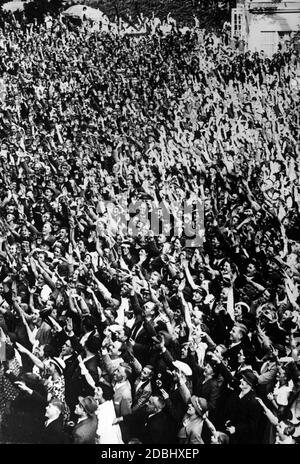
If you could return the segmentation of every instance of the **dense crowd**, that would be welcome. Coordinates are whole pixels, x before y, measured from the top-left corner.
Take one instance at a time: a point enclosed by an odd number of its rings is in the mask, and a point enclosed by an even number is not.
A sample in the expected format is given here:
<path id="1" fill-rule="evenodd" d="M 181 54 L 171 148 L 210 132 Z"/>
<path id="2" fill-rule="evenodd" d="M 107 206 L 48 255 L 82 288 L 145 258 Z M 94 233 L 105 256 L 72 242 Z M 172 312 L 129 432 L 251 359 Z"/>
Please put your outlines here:
<path id="1" fill-rule="evenodd" d="M 157 27 L 149 36 L 131 37 L 93 31 L 85 24 L 77 26 L 49 17 L 43 25 L 5 21 L 0 32 L 0 327 L 0 399 L 1 441 L 11 443 L 129 443 L 166 444 L 297 443 L 300 432 L 300 381 L 299 346 L 300 336 L 299 155 L 299 87 L 297 79 L 298 56 L 289 46 L 268 59 L 263 53 L 242 53 L 230 43 L 226 27 L 218 36 L 195 27 L 184 33 L 173 24 L 172 31 L 164 36 Z"/>

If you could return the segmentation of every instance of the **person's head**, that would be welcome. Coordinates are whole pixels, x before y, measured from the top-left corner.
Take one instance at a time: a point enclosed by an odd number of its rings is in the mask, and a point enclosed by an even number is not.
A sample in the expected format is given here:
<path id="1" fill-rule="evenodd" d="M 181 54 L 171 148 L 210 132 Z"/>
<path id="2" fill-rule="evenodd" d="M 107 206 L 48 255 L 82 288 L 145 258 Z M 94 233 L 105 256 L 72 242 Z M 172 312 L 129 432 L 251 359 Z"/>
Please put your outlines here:
<path id="1" fill-rule="evenodd" d="M 78 396 L 78 402 L 75 408 L 75 414 L 81 417 L 89 416 L 93 416 L 98 407 L 98 405 L 96 401 L 93 397 L 89 396 L 85 397 Z"/>
<path id="2" fill-rule="evenodd" d="M 189 353 L 189 345 L 190 347 L 189 343 L 184 343 L 181 347 L 181 359 L 183 359 L 187 358 L 187 357 Z"/>
<path id="3" fill-rule="evenodd" d="M 225 261 L 222 266 L 221 269 L 222 274 L 227 274 L 231 272 L 232 270 L 232 269 L 231 265 L 229 261 Z"/>
<path id="4" fill-rule="evenodd" d="M 120 294 L 120 296 L 124 297 L 129 296 L 131 290 L 130 285 L 125 282 L 124 282 L 121 287 Z"/>
<path id="5" fill-rule="evenodd" d="M 160 284 L 161 280 L 161 276 L 159 272 L 157 271 L 153 271 L 150 276 L 149 282 L 151 286 L 155 286 Z"/>
<path id="6" fill-rule="evenodd" d="M 163 234 L 159 234 L 157 238 L 157 241 L 159 245 L 161 245 L 165 243 L 167 239 L 165 235 Z"/>
<path id="7" fill-rule="evenodd" d="M 199 304 L 203 302 L 207 294 L 206 290 L 200 286 L 193 291 L 193 296 L 192 298 L 194 303 Z"/>
<path id="8" fill-rule="evenodd" d="M 130 367 L 122 363 L 116 368 L 113 374 L 113 380 L 116 382 L 123 382 L 127 380 L 130 375 L 131 372 Z"/>
<path id="9" fill-rule="evenodd" d="M 71 346 L 71 341 L 68 339 L 63 345 L 61 351 L 61 357 L 68 356 L 72 355 L 74 350 L 73 349 L 72 344 Z"/>
<path id="10" fill-rule="evenodd" d="M 30 236 L 30 232 L 27 226 L 25 225 L 24 224 L 21 228 L 21 236 L 24 238 L 29 238 Z"/>
<path id="11" fill-rule="evenodd" d="M 226 349 L 225 345 L 221 344 L 220 344 L 216 346 L 214 350 L 214 354 L 215 354 L 222 360 L 227 349 Z"/>
<path id="12" fill-rule="evenodd" d="M 276 437 L 280 440 L 278 441 L 283 441 L 287 439 L 288 437 L 293 436 L 293 435 L 295 432 L 295 426 L 291 425 L 292 424 L 287 424 L 284 422 L 279 422 L 277 426 L 276 427 Z"/>
<path id="13" fill-rule="evenodd" d="M 45 309 L 46 310 L 52 311 L 54 307 L 55 303 L 54 300 L 50 299 L 49 298 L 46 302 Z"/>
<path id="14" fill-rule="evenodd" d="M 205 378 L 209 378 L 213 377 L 214 373 L 214 371 L 212 366 L 209 362 L 205 362 L 207 363 L 205 364 L 203 373 Z"/>
<path id="15" fill-rule="evenodd" d="M 80 241 L 79 239 L 77 243 L 78 247 L 78 248 L 81 253 L 85 251 L 85 245 L 84 240 L 80 239 Z"/>
<path id="16" fill-rule="evenodd" d="M 122 345 L 121 341 L 117 340 L 110 344 L 108 348 L 108 352 L 111 357 L 116 358 L 121 356 L 121 351 Z"/>
<path id="17" fill-rule="evenodd" d="M 229 289 L 228 287 L 222 287 L 220 294 L 219 300 L 221 302 L 219 303 L 226 304 L 228 299 Z"/>
<path id="18" fill-rule="evenodd" d="M 223 445 L 225 444 L 229 444 L 229 436 L 226 434 L 222 432 L 217 431 L 213 433 L 211 437 L 211 444 L 219 444 Z"/>
<path id="19" fill-rule="evenodd" d="M 51 213 L 47 211 L 46 212 L 42 214 L 42 219 L 43 223 L 45 223 L 50 222 L 51 218 Z"/>
<path id="20" fill-rule="evenodd" d="M 237 321 L 241 320 L 249 313 L 250 309 L 248 305 L 246 303 L 242 302 L 239 302 L 235 304 L 234 308 L 234 312 L 235 320 Z"/>
<path id="21" fill-rule="evenodd" d="M 84 345 L 85 350 L 89 353 L 94 354 L 95 354 L 100 350 L 101 346 L 101 341 L 99 337 L 94 335 L 90 335 L 87 339 Z"/>
<path id="22" fill-rule="evenodd" d="M 55 375 L 61 376 L 63 375 L 65 367 L 65 363 L 62 359 L 57 357 L 54 357 L 49 360 L 49 372 L 50 372 L 52 376 L 57 376 Z"/>
<path id="23" fill-rule="evenodd" d="M 55 419 L 59 417 L 62 414 L 64 407 L 63 403 L 59 400 L 55 398 L 53 398 L 46 407 L 45 413 L 45 417 L 48 419 Z"/>
<path id="24" fill-rule="evenodd" d="M 9 213 L 6 215 L 6 219 L 7 223 L 13 223 L 15 221 L 16 217 L 14 213 Z"/>
<path id="25" fill-rule="evenodd" d="M 43 226 L 43 234 L 45 235 L 49 235 L 51 233 L 52 229 L 51 223 L 49 222 L 45 222 Z"/>
<path id="26" fill-rule="evenodd" d="M 258 381 L 257 377 L 252 370 L 246 370 L 242 372 L 242 376 L 240 380 L 240 384 L 239 386 L 241 390 L 241 391 L 246 392 L 251 390 L 255 390 L 255 389 L 257 385 Z"/>
<path id="27" fill-rule="evenodd" d="M 68 233 L 67 228 L 63 227 L 59 229 L 58 234 L 60 240 L 62 241 L 67 239 L 68 235 Z"/>
<path id="28" fill-rule="evenodd" d="M 128 255 L 130 254 L 131 244 L 128 242 L 123 242 L 121 246 L 123 255 L 127 256 Z M 109 250 L 109 255 L 110 253 L 110 248 Z"/>
<path id="29" fill-rule="evenodd" d="M 249 263 L 246 270 L 246 274 L 248 277 L 252 277 L 255 276 L 257 270 L 255 264 L 251 262 L 252 263 Z"/>
<path id="30" fill-rule="evenodd" d="M 141 440 L 135 437 L 131 438 L 127 443 L 128 444 L 134 444 L 134 445 L 138 444 L 142 444 L 142 442 L 140 441 Z"/>
<path id="31" fill-rule="evenodd" d="M 9 247 L 9 251 L 14 257 L 18 252 L 18 247 L 17 243 L 12 243 Z"/>
<path id="32" fill-rule="evenodd" d="M 160 412 L 164 409 L 165 405 L 165 401 L 162 397 L 158 396 L 151 396 L 149 399 L 147 404 L 146 405 L 146 409 L 148 414 L 156 414 Z"/>
<path id="33" fill-rule="evenodd" d="M 152 365 L 148 365 L 144 366 L 140 374 L 140 380 L 145 381 L 149 380 L 153 377 L 154 373 L 154 369 Z"/>
<path id="34" fill-rule="evenodd" d="M 240 342 L 243 338 L 247 331 L 246 327 L 242 324 L 235 324 L 232 328 L 230 332 L 230 339 L 232 343 L 236 343 Z"/>
<path id="35" fill-rule="evenodd" d="M 252 365 L 253 360 L 253 356 L 252 356 L 251 352 L 247 352 L 246 350 L 242 349 L 241 349 L 238 354 L 238 355 L 237 359 L 239 364 L 244 365 Z"/>
<path id="36" fill-rule="evenodd" d="M 144 304 L 142 309 L 144 317 L 154 317 L 155 313 L 156 307 L 155 303 L 148 301 L 150 302 L 148 302 Z"/>
<path id="37" fill-rule="evenodd" d="M 57 259 L 61 257 L 61 253 L 62 249 L 60 245 L 56 245 L 54 248 L 53 253 L 54 253 L 54 257 Z"/>
<path id="38" fill-rule="evenodd" d="M 95 401 L 96 400 L 98 404 L 102 404 L 105 401 L 103 395 L 103 390 L 100 385 L 95 388 L 94 397 Z M 102 373 L 101 369 L 99 368 L 98 367 L 98 372 L 99 378 L 101 377 Z"/>
<path id="39" fill-rule="evenodd" d="M 173 245 L 175 250 L 178 251 L 182 248 L 182 246 L 179 238 L 178 237 L 174 240 Z"/>
<path id="40" fill-rule="evenodd" d="M 41 320 L 40 312 L 36 309 L 35 308 L 32 312 L 31 321 L 34 325 L 39 325 L 40 322 L 41 324 L 42 318 Z"/>
<path id="41" fill-rule="evenodd" d="M 87 267 L 88 266 L 92 263 L 92 258 L 90 254 L 88 253 L 87 253 L 84 258 L 84 263 Z"/>
<path id="42" fill-rule="evenodd" d="M 276 375 L 276 380 L 279 381 L 280 386 L 286 385 L 288 382 L 288 378 L 286 370 L 282 368 L 279 368 Z"/>
<path id="43" fill-rule="evenodd" d="M 140 259 L 144 259 L 144 260 L 146 259 L 148 255 L 146 250 L 143 248 L 141 248 L 139 252 L 139 257 Z"/>
<path id="44" fill-rule="evenodd" d="M 233 215 L 235 216 L 232 216 L 231 223 L 232 227 L 236 227 L 238 225 L 239 221 L 239 217 L 237 215 Z"/>
<path id="45" fill-rule="evenodd" d="M 208 408 L 207 400 L 204 398 L 193 395 L 188 405 L 187 414 L 190 416 L 197 416 L 201 418 L 202 418 L 205 413 L 207 412 Z"/>

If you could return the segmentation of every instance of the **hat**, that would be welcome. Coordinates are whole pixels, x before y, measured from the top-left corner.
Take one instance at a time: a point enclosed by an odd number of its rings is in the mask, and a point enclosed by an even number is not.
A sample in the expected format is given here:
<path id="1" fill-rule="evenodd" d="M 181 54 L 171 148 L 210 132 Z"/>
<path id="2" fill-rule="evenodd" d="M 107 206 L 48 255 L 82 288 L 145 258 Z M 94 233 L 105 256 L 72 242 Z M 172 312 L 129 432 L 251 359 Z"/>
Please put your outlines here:
<path id="1" fill-rule="evenodd" d="M 50 359 L 50 363 L 54 364 L 57 368 L 62 375 L 66 366 L 65 363 L 62 359 L 57 357 L 54 357 Z"/>
<path id="2" fill-rule="evenodd" d="M 185 298 L 189 299 L 193 298 L 192 297 L 193 292 L 191 288 L 187 287 L 185 287 L 183 291 L 183 294 Z"/>
<path id="3" fill-rule="evenodd" d="M 193 293 L 197 292 L 204 297 L 208 296 L 207 295 L 207 291 L 204 288 L 200 287 L 198 287 L 194 289 L 193 292 Z"/>
<path id="4" fill-rule="evenodd" d="M 79 402 L 85 411 L 88 415 L 93 415 L 97 409 L 98 407 L 98 405 L 95 399 L 91 396 L 83 397 L 79 396 L 78 399 Z"/>
<path id="5" fill-rule="evenodd" d="M 238 301 L 240 302 L 235 303 L 234 307 L 235 305 L 235 307 L 239 305 L 240 306 L 246 309 L 248 313 L 249 311 L 250 313 L 250 308 L 248 304 L 242 301 Z"/>
<path id="6" fill-rule="evenodd" d="M 126 242 L 122 242 L 121 245 L 122 248 L 130 248 L 131 247 L 131 243 L 127 241 Z"/>
<path id="7" fill-rule="evenodd" d="M 192 371 L 189 365 L 183 362 L 177 360 L 172 362 L 173 366 L 175 367 L 182 372 L 187 376 L 192 376 Z"/>
<path id="8" fill-rule="evenodd" d="M 195 408 L 198 415 L 203 416 L 208 409 L 207 400 L 201 397 L 198 397 L 194 395 L 191 398 L 191 402 L 194 408 Z"/>
<path id="9" fill-rule="evenodd" d="M 118 332 L 123 330 L 123 327 L 117 324 L 113 324 L 109 326 L 108 325 L 108 329 L 113 332 Z"/>
<path id="10" fill-rule="evenodd" d="M 250 388 L 255 388 L 258 382 L 257 376 L 250 370 L 245 370 L 242 374 L 242 378 L 252 387 Z"/>

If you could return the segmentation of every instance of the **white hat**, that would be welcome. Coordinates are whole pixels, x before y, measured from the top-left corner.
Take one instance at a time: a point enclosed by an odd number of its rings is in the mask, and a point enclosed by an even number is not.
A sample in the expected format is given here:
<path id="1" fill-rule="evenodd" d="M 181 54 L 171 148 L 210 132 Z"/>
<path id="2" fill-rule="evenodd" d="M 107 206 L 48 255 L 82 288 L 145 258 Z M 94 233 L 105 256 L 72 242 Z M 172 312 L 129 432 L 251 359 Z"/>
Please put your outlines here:
<path id="1" fill-rule="evenodd" d="M 57 367 L 61 374 L 62 374 L 66 366 L 66 365 L 63 359 L 56 357 L 54 357 L 49 360 L 52 363 Z"/>
<path id="2" fill-rule="evenodd" d="M 108 329 L 113 332 L 118 332 L 123 330 L 123 327 L 117 324 L 113 324 L 109 326 L 108 325 Z"/>
<path id="3" fill-rule="evenodd" d="M 192 376 L 192 371 L 189 365 L 183 362 L 177 360 L 173 362 L 173 364 L 176 368 L 182 372 L 187 376 Z"/>

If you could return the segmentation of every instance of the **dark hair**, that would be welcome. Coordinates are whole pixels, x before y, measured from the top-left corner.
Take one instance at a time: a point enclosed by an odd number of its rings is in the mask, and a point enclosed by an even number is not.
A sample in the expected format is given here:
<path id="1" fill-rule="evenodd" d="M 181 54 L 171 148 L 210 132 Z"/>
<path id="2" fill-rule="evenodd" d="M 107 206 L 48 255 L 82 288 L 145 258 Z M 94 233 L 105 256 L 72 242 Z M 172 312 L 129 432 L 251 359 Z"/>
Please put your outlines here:
<path id="1" fill-rule="evenodd" d="M 55 350 L 53 346 L 49 344 L 45 344 L 44 347 L 44 356 L 51 357 L 55 356 Z"/>
<path id="2" fill-rule="evenodd" d="M 85 343 L 85 347 L 92 353 L 95 354 L 100 350 L 101 346 L 101 341 L 99 337 L 94 335 L 90 335 L 86 341 Z"/>
<path id="3" fill-rule="evenodd" d="M 87 316 L 83 318 L 82 323 L 82 327 L 86 328 L 89 332 L 90 331 L 94 329 L 94 320 L 91 316 Z"/>
<path id="4" fill-rule="evenodd" d="M 12 360 L 15 356 L 15 351 L 14 347 L 10 344 L 6 344 L 6 359 L 7 361 Z"/>
<path id="5" fill-rule="evenodd" d="M 222 432 L 218 432 L 218 443 L 221 444 L 229 444 L 229 436 L 226 434 Z"/>
<path id="6" fill-rule="evenodd" d="M 295 432 L 295 426 L 290 424 L 289 424 L 285 427 L 284 432 L 284 434 L 288 436 L 292 436 Z"/>
<path id="7" fill-rule="evenodd" d="M 129 439 L 127 443 L 128 444 L 142 444 L 142 443 L 138 438 L 134 437 L 130 439 Z"/>

